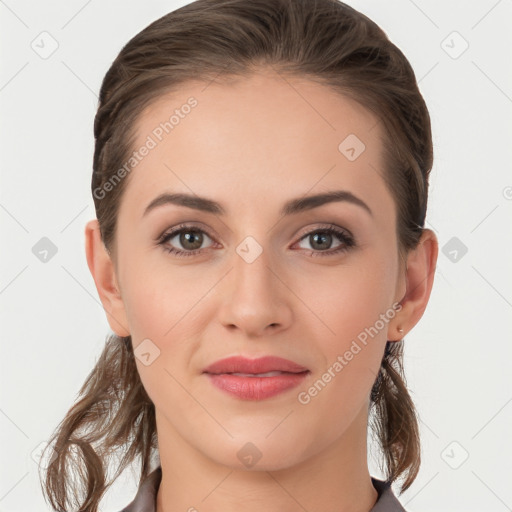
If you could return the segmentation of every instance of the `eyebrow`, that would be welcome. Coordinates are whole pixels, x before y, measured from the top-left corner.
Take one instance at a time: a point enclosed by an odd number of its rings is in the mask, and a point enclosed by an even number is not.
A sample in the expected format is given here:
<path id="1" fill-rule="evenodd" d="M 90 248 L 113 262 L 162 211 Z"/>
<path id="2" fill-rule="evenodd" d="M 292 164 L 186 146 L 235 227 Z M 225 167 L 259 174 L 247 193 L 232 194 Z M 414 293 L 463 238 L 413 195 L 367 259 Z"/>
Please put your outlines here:
<path id="1" fill-rule="evenodd" d="M 280 216 L 287 216 L 313 209 L 332 202 L 347 202 L 363 208 L 370 216 L 374 216 L 368 205 L 362 200 L 350 192 L 343 190 L 336 190 L 329 192 L 293 199 L 286 202 L 280 212 Z M 152 200 L 144 210 L 143 217 L 147 215 L 150 211 L 167 204 L 173 204 L 190 208 L 218 215 L 225 215 L 226 211 L 219 203 L 207 198 L 197 196 L 183 193 L 163 193 Z"/>

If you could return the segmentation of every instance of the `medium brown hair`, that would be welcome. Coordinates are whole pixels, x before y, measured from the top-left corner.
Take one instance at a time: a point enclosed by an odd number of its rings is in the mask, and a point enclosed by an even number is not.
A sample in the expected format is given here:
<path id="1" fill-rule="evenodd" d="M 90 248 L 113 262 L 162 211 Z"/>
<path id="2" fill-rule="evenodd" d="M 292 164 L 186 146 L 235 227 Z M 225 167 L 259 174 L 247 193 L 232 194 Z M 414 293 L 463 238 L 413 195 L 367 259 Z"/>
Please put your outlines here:
<path id="1" fill-rule="evenodd" d="M 127 179 L 122 180 L 106 194 L 98 194 L 133 152 L 137 123 L 142 111 L 162 95 L 190 81 L 209 81 L 230 77 L 247 77 L 263 66 L 270 66 L 277 72 L 316 81 L 357 102 L 376 115 L 383 128 L 384 178 L 396 204 L 398 249 L 402 258 L 417 245 L 423 230 L 427 208 L 428 180 L 433 158 L 430 116 L 408 60 L 377 25 L 363 14 L 336 0 L 198 0 L 161 17 L 139 33 L 124 46 L 106 74 L 102 83 L 94 126 L 95 146 L 91 187 L 103 243 L 115 261 L 116 218 Z M 155 409 L 139 378 L 130 337 L 108 336 L 102 354 L 80 390 L 77 401 L 56 429 L 48 443 L 54 454 L 45 472 L 43 491 L 56 511 L 73 510 L 96 512 L 102 496 L 123 470 L 136 460 L 141 462 L 139 485 L 150 472 L 151 458 L 157 449 Z M 420 466 L 420 441 L 416 410 L 407 389 L 403 371 L 403 341 L 387 342 L 379 372 L 370 394 L 371 427 L 382 449 L 387 480 L 394 481 L 406 475 L 401 493 L 413 483 Z M 107 481 L 106 473 L 114 453 L 123 453 L 115 476 Z"/>

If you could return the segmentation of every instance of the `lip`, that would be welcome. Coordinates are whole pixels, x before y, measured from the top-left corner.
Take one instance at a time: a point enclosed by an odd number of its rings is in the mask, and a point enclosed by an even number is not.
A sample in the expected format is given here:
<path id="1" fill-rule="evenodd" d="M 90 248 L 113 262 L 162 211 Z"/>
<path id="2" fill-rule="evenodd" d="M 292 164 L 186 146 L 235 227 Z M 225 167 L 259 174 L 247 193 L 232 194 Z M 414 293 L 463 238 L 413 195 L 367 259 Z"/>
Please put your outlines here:
<path id="1" fill-rule="evenodd" d="M 251 359 L 240 356 L 233 356 L 217 361 L 206 368 L 202 372 L 212 374 L 241 373 L 255 374 L 266 373 L 272 371 L 278 371 L 290 373 L 299 373 L 308 371 L 308 369 L 292 361 L 275 356 L 267 356 L 255 359 Z"/>
<path id="2" fill-rule="evenodd" d="M 308 369 L 292 361 L 274 356 L 268 356 L 256 359 L 250 359 L 239 356 L 235 356 L 220 360 L 207 367 L 204 371 L 212 384 L 221 390 L 238 398 L 246 400 L 260 400 L 272 397 L 299 385 L 309 373 Z M 269 376 L 248 376 L 270 372 L 279 372 L 281 373 Z M 233 373 L 241 373 L 250 375 L 233 375 Z"/>

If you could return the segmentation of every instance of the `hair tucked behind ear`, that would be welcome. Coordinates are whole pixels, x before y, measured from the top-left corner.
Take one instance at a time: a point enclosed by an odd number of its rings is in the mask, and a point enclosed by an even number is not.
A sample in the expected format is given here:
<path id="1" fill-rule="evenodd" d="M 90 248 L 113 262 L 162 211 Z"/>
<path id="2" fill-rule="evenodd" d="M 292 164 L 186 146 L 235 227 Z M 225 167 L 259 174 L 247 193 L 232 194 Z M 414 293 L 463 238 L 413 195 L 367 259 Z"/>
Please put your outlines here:
<path id="1" fill-rule="evenodd" d="M 52 507 L 56 510 L 63 511 L 75 510 L 95 512 L 100 499 L 108 488 L 128 465 L 139 457 L 142 463 L 140 482 L 149 474 L 152 452 L 156 447 L 156 427 L 154 406 L 142 385 L 136 366 L 130 337 L 112 335 L 108 338 L 102 354 L 80 390 L 76 404 L 72 407 L 51 438 L 42 456 L 51 461 L 47 468 L 45 484 Z M 115 475 L 108 483 L 105 472 L 107 461 L 112 458 L 113 452 L 122 448 L 126 450 Z"/>
<path id="2" fill-rule="evenodd" d="M 398 250 L 402 258 L 418 244 L 425 221 L 428 192 L 428 180 L 433 161 L 433 152 L 429 112 L 418 88 L 413 70 L 406 58 L 373 21 L 352 8 L 336 0 L 198 0 L 160 18 L 144 29 L 125 45 L 104 77 L 94 127 L 95 145 L 91 188 L 103 243 L 115 262 L 115 232 L 120 202 L 128 180 L 126 166 L 134 150 L 133 144 L 138 119 L 144 109 L 161 96 L 193 80 L 209 81 L 248 76 L 267 66 L 280 74 L 310 78 L 357 102 L 376 116 L 382 126 L 383 168 L 381 172 L 396 205 Z M 147 475 L 151 451 L 156 445 L 154 408 L 139 379 L 130 338 L 109 339 L 103 353 L 80 393 L 79 401 L 68 413 L 50 441 L 57 451 L 46 472 L 45 493 L 58 511 L 66 511 L 69 493 L 80 510 L 96 512 L 101 498 L 112 481 L 106 478 L 109 457 L 116 451 L 126 451 L 114 479 L 137 457 L 142 459 L 141 480 Z M 373 426 L 383 450 L 388 481 L 407 475 L 402 491 L 414 482 L 420 463 L 420 440 L 414 406 L 407 390 L 402 370 L 402 342 L 388 343 L 379 374 L 371 392 Z"/>

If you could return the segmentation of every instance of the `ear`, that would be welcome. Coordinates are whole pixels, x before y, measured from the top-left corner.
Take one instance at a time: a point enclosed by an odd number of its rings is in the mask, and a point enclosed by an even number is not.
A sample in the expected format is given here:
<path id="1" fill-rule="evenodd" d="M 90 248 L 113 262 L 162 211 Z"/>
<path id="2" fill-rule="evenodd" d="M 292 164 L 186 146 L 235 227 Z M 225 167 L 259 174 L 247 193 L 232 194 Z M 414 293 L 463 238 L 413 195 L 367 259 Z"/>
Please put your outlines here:
<path id="1" fill-rule="evenodd" d="M 130 335 L 125 309 L 118 286 L 113 264 L 111 258 L 104 245 L 101 237 L 98 220 L 94 219 L 87 223 L 85 229 L 85 235 L 86 255 L 88 266 L 93 278 L 101 301 L 104 309 L 107 314 L 107 320 L 112 330 L 119 336 L 124 337 Z"/>
<path id="2" fill-rule="evenodd" d="M 433 284 L 438 254 L 438 241 L 434 232 L 429 229 L 424 229 L 417 247 L 409 252 L 407 258 L 405 274 L 406 286 L 405 294 L 400 302 L 402 308 L 396 315 L 390 323 L 390 327 L 388 333 L 388 341 L 398 341 L 417 324 L 426 309 L 431 292 Z M 403 332 L 397 330 L 401 328 Z"/>

